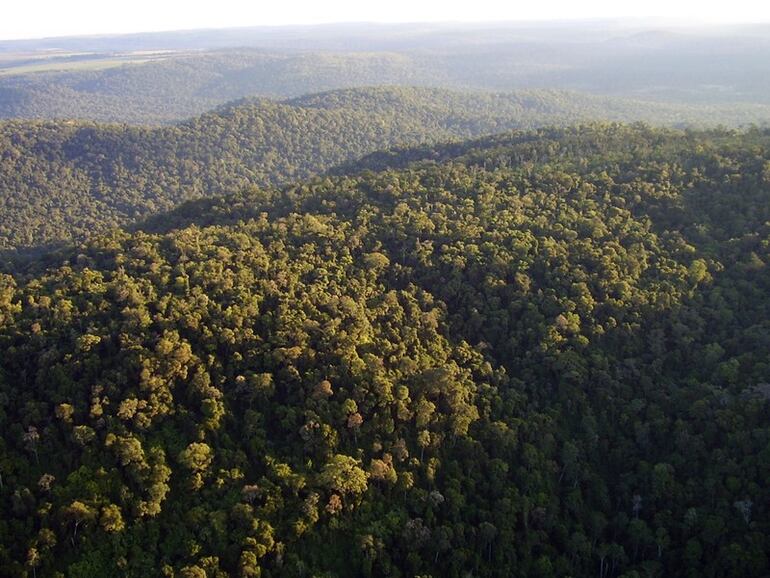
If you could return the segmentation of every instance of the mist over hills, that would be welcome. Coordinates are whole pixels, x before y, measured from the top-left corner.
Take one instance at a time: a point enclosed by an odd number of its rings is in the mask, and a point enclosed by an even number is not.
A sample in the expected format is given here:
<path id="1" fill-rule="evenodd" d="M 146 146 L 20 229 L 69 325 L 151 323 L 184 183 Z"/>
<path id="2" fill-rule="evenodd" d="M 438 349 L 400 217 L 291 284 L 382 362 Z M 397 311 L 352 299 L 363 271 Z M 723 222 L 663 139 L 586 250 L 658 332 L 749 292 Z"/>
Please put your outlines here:
<path id="1" fill-rule="evenodd" d="M 555 45 L 562 43 L 592 43 L 612 41 L 618 45 L 634 46 L 640 42 L 660 44 L 665 41 L 704 41 L 732 42 L 739 37 L 751 42 L 766 43 L 769 24 L 692 25 L 657 19 L 605 19 L 578 20 L 471 22 L 446 22 L 386 23 L 356 22 L 309 25 L 259 26 L 234 28 L 186 30 L 124 34 L 77 36 L 10 40 L 0 40 L 0 52 L 33 54 L 38 51 L 107 52 L 142 50 L 203 50 L 254 47 L 263 49 L 303 51 L 328 50 L 380 51 L 425 48 L 444 50 L 461 45 L 465 48 L 476 46 L 510 44 L 526 42 Z"/>
<path id="2" fill-rule="evenodd" d="M 216 105 L 246 96 L 291 97 L 313 92 L 367 85 L 406 85 L 502 91 L 529 89 L 560 89 L 685 105 L 700 104 L 740 106 L 770 103 L 770 43 L 763 27 L 659 28 L 637 23 L 600 21 L 583 23 L 519 24 L 332 25 L 313 27 L 286 27 L 164 33 L 96 38 L 0 42 L 0 117 L 72 118 L 143 123 L 169 122 L 198 114 Z"/>

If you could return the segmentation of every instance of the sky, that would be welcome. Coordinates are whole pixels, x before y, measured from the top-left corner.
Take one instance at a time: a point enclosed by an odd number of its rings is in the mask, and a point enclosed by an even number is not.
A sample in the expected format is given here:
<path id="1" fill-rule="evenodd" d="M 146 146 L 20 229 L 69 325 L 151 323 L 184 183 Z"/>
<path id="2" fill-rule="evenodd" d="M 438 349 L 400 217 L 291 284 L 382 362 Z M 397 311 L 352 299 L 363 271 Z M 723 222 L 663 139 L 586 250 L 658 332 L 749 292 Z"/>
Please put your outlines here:
<path id="1" fill-rule="evenodd" d="M 746 22 L 770 22 L 770 2 L 765 0 L 426 0 L 125 0 L 10 0 L 4 3 L 0 20 L 0 39 L 40 38 L 50 36 L 127 33 L 135 32 L 205 28 L 218 28 L 269 25 L 314 24 L 337 22 L 523 21 L 542 20 L 571 20 L 605 18 L 650 18 L 663 19 L 681 24 L 726 24 Z"/>

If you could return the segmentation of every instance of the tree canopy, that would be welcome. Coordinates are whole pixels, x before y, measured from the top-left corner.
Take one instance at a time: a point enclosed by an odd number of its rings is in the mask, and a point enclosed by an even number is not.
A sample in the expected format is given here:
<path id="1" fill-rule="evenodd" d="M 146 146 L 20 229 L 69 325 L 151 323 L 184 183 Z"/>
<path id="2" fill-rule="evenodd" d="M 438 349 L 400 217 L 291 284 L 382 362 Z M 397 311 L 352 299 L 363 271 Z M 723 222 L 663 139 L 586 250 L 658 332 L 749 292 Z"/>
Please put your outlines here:
<path id="1" fill-rule="evenodd" d="M 0 574 L 18 576 L 440 576 L 766 576 L 770 570 L 770 404 L 770 169 L 770 133 L 762 130 L 679 131 L 607 124 L 567 129 L 548 129 L 374 156 L 345 171 L 279 189 L 258 189 L 187 204 L 134 232 L 115 230 L 59 254 L 57 265 L 43 272 L 0 276 Z"/>

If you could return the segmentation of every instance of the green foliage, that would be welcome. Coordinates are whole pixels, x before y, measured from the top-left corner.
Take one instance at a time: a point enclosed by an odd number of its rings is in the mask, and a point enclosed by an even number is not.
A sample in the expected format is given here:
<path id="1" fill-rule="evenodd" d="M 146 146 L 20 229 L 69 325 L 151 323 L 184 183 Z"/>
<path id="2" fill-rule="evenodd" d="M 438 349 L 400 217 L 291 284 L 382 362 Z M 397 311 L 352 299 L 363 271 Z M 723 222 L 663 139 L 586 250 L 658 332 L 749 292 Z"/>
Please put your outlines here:
<path id="1" fill-rule="evenodd" d="M 520 133 L 466 143 L 389 153 L 394 169 L 372 172 L 362 162 L 358 173 L 314 179 L 273 193 L 254 191 L 184 205 L 144 232 L 115 231 L 60 255 L 58 265 L 38 274 L 0 278 L 0 575 L 125 575 L 246 576 L 767 576 L 769 566 L 770 362 L 770 192 L 764 179 L 770 136 L 765 130 L 688 132 L 601 125 Z"/>

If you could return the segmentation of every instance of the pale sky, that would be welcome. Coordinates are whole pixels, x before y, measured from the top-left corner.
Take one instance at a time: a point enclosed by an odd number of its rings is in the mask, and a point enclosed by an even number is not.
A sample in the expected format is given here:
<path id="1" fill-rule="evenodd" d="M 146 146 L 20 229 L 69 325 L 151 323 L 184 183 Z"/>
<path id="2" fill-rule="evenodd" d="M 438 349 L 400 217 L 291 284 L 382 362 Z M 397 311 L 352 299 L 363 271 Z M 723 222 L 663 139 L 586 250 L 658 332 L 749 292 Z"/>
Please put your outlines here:
<path id="1" fill-rule="evenodd" d="M 0 39 L 89 34 L 104 34 L 184 29 L 342 22 L 390 22 L 532 20 L 614 18 L 662 18 L 684 24 L 710 23 L 770 22 L 770 1 L 764 0 L 325 0 L 137 0 L 114 2 L 107 0 L 5 0 L 0 11 Z"/>

